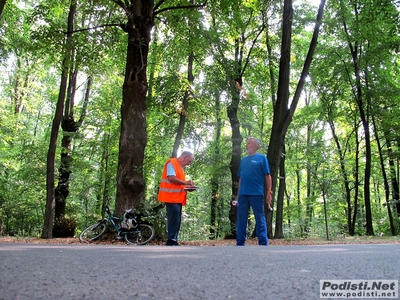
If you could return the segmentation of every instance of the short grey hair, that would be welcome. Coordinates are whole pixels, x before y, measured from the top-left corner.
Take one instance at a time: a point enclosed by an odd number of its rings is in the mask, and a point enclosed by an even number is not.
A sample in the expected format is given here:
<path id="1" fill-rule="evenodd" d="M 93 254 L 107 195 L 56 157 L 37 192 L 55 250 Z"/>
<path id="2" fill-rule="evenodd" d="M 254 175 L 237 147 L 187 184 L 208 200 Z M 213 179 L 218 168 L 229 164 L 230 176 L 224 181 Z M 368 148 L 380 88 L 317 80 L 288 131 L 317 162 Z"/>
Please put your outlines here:
<path id="1" fill-rule="evenodd" d="M 183 151 L 180 156 L 187 157 L 192 157 L 193 155 L 193 153 L 189 151 Z"/>
<path id="2" fill-rule="evenodd" d="M 250 140 L 250 139 L 254 141 L 256 144 L 258 149 L 260 146 L 260 140 L 256 138 L 252 137 L 249 137 L 248 140 Z"/>

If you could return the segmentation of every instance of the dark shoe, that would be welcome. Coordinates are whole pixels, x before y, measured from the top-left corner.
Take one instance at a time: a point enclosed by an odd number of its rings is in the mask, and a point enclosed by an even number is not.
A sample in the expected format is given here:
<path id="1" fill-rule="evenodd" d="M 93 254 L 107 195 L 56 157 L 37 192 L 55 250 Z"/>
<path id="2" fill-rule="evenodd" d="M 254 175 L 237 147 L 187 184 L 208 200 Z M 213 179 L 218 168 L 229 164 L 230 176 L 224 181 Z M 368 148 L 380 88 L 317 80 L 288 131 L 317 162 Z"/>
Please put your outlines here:
<path id="1" fill-rule="evenodd" d="M 174 240 L 170 239 L 168 239 L 166 243 L 166 246 L 179 246 L 178 242 Z"/>

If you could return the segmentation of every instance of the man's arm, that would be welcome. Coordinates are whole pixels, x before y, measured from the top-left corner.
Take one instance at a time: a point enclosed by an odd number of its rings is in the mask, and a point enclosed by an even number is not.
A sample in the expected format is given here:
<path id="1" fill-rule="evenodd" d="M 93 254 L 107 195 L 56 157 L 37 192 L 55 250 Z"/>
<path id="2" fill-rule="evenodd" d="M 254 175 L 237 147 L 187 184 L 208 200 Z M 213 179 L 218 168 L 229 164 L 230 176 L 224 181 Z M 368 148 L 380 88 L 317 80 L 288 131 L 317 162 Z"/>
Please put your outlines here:
<path id="1" fill-rule="evenodd" d="M 236 201 L 238 198 L 240 188 L 241 180 L 239 176 L 238 185 L 237 194 L 236 192 L 237 196 L 236 194 Z"/>
<path id="2" fill-rule="evenodd" d="M 266 188 L 267 192 L 266 197 L 266 201 L 269 209 L 272 205 L 272 178 L 270 174 L 266 174 L 268 175 L 265 175 Z"/>
<path id="3" fill-rule="evenodd" d="M 238 198 L 240 187 L 241 180 L 239 176 L 238 185 L 238 187 L 236 195 L 234 201 L 232 201 L 232 203 L 234 206 L 238 205 Z"/>
<path id="4" fill-rule="evenodd" d="M 186 185 L 193 186 L 194 184 L 195 183 L 191 180 L 185 181 L 187 180 L 181 180 L 176 177 L 176 173 L 172 163 L 170 162 L 169 162 L 166 167 L 167 169 L 167 173 L 168 181 L 173 184 L 180 185 Z"/>
<path id="5" fill-rule="evenodd" d="M 265 175 L 265 179 L 266 183 L 267 193 L 271 194 L 272 190 L 272 178 L 270 174 L 266 174 L 268 175 Z"/>
<path id="6" fill-rule="evenodd" d="M 184 185 L 193 186 L 193 184 L 194 184 L 192 180 L 186 180 L 188 181 L 178 179 L 176 176 L 168 176 L 168 181 L 174 184 L 179 185 Z"/>

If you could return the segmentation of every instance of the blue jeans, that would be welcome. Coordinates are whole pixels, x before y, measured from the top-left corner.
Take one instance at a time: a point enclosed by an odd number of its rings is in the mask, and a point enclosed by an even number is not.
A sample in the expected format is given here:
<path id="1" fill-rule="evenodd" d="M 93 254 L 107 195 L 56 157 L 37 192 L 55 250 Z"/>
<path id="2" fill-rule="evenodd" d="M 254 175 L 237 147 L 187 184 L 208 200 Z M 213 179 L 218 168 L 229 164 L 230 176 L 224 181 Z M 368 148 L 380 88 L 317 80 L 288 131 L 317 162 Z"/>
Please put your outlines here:
<path id="1" fill-rule="evenodd" d="M 264 195 L 241 195 L 238 197 L 237 216 L 237 222 L 236 226 L 237 230 L 237 236 L 236 245 L 241 246 L 245 245 L 246 238 L 246 234 L 248 218 L 249 207 L 251 206 L 253 211 L 256 223 L 256 232 L 258 239 L 259 245 L 268 245 L 267 228 L 266 224 L 266 220 L 264 212 Z"/>
<path id="2" fill-rule="evenodd" d="M 181 224 L 182 204 L 180 203 L 166 203 L 167 219 L 167 228 L 168 232 L 167 234 L 168 240 L 171 240 L 177 242 L 178 240 L 178 236 Z"/>

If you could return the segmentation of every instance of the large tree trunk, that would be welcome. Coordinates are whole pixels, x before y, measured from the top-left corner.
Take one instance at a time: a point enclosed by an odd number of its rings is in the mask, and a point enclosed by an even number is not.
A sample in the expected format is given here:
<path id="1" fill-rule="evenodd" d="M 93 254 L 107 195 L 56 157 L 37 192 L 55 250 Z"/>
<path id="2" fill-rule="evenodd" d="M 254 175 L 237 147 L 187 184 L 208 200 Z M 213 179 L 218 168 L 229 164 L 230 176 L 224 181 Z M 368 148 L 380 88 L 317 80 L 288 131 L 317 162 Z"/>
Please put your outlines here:
<path id="1" fill-rule="evenodd" d="M 232 186 L 232 200 L 236 197 L 238 190 L 238 183 L 239 179 L 238 174 L 241 157 L 241 149 L 242 137 L 240 131 L 240 123 L 238 119 L 237 113 L 240 100 L 239 93 L 236 89 L 232 94 L 232 100 L 231 104 L 227 107 L 227 114 L 230 122 L 232 133 L 231 138 L 232 144 L 232 148 L 230 164 L 229 166 L 231 174 Z M 237 211 L 235 206 L 231 205 L 229 213 L 229 218 L 231 222 L 231 230 L 230 237 L 236 237 L 236 217 Z M 237 82 L 242 85 L 241 80 Z"/>
<path id="2" fill-rule="evenodd" d="M 284 5 L 282 31 L 281 56 L 280 60 L 278 86 L 277 97 L 277 101 L 274 107 L 274 112 L 273 123 L 268 151 L 268 157 L 270 165 L 272 180 L 272 185 L 274 192 L 275 190 L 279 167 L 286 134 L 289 126 L 291 122 L 299 100 L 306 78 L 308 74 L 312 59 L 317 44 L 319 29 L 321 23 L 325 1 L 321 0 L 314 29 L 313 35 L 303 68 L 290 108 L 288 109 L 290 75 L 291 37 L 292 27 L 293 9 L 292 0 L 284 0 Z M 272 214 L 267 214 L 267 222 L 268 228 L 272 228 Z M 277 224 L 275 230 L 282 231 L 283 223 Z M 276 199 L 281 202 L 278 207 L 283 208 L 283 198 Z"/>
<path id="3" fill-rule="evenodd" d="M 77 72 L 73 72 L 70 77 L 67 99 L 64 111 L 63 119 L 61 125 L 63 132 L 61 156 L 61 163 L 59 169 L 58 185 L 55 189 L 55 219 L 64 217 L 66 206 L 66 200 L 69 194 L 69 180 L 71 172 L 71 164 L 72 160 L 71 153 L 73 134 L 77 132 L 81 126 L 85 117 L 91 88 L 91 78 L 89 77 L 87 81 L 87 85 L 81 114 L 79 120 L 75 121 L 73 112 L 75 91 L 76 87 L 76 80 Z"/>
<path id="4" fill-rule="evenodd" d="M 71 55 L 69 80 L 66 99 L 64 109 L 64 115 L 61 123 L 61 127 L 63 131 L 63 135 L 61 143 L 61 163 L 58 169 L 59 173 L 58 180 L 58 184 L 55 190 L 55 210 L 54 215 L 55 219 L 61 219 L 65 214 L 66 204 L 66 200 L 69 194 L 69 180 L 71 172 L 70 166 L 71 164 L 72 158 L 70 154 L 72 145 L 72 133 L 76 133 L 75 123 L 73 115 L 73 107 L 76 85 L 76 79 L 78 74 L 77 70 L 73 70 L 74 60 L 75 55 Z M 55 233 L 53 230 L 53 236 Z"/>
<path id="5" fill-rule="evenodd" d="M 148 87 L 146 73 L 151 31 L 154 25 L 154 17 L 153 13 L 154 5 L 154 1 L 150 0 L 141 0 L 132 5 L 123 7 L 127 12 L 128 20 L 124 27 L 125 32 L 128 34 L 128 39 L 126 65 L 121 108 L 121 123 L 119 149 L 117 181 L 117 192 L 115 213 L 120 214 L 126 209 L 130 207 L 138 207 L 144 198 L 145 182 L 143 174 L 143 167 L 145 148 L 147 143 L 146 116 L 146 95 Z"/>
<path id="6" fill-rule="evenodd" d="M 274 107 L 274 111 L 273 122 L 267 156 L 269 161 L 272 180 L 272 190 L 275 191 L 277 181 L 281 155 L 288 126 L 292 120 L 287 120 L 288 116 L 289 83 L 290 81 L 290 65 L 291 43 L 292 19 L 293 15 L 292 0 L 285 0 L 284 5 L 282 31 L 281 55 L 279 68 L 279 72 L 277 96 L 277 100 Z M 267 214 L 267 225 L 269 229 L 272 228 L 272 214 Z M 277 209 L 282 210 L 283 208 L 283 198 L 278 198 L 279 203 L 276 205 Z M 283 232 L 281 224 L 275 224 L 279 227 L 274 229 L 280 234 L 275 235 L 281 238 L 281 232 Z M 267 234 L 272 238 L 272 231 Z M 281 214 L 283 212 L 277 212 L 277 214 Z"/>
<path id="7" fill-rule="evenodd" d="M 151 36 L 151 32 L 154 26 L 154 22 L 155 14 L 183 7 L 180 6 L 170 7 L 158 10 L 166 1 L 159 1 L 155 7 L 153 0 L 134 0 L 130 1 L 115 1 L 126 13 L 128 20 L 126 24 L 121 27 L 128 35 L 127 56 L 121 108 L 121 127 L 119 149 L 117 180 L 117 192 L 115 214 L 121 214 L 126 208 L 137 207 L 144 199 L 145 182 L 143 174 L 143 166 L 145 151 L 147 140 L 146 107 L 146 96 L 148 88 L 147 75 L 147 65 Z M 195 8 L 204 7 L 204 5 L 192 5 L 184 6 L 184 8 Z"/>

